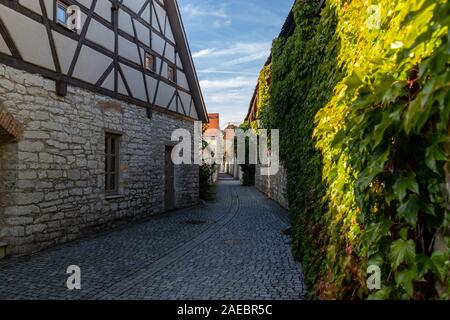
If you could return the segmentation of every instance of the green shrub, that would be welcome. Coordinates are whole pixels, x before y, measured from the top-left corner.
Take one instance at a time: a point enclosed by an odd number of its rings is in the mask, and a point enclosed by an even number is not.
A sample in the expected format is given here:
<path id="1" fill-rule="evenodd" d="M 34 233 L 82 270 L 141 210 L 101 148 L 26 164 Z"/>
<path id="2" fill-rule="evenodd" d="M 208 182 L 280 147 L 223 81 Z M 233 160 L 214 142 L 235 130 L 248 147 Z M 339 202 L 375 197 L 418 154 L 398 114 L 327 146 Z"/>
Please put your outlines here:
<path id="1" fill-rule="evenodd" d="M 211 182 L 211 178 L 216 171 L 218 166 L 214 165 L 212 165 L 204 164 L 199 167 L 199 187 L 200 199 L 207 201 L 213 200 L 215 197 L 214 187 L 212 183 Z"/>

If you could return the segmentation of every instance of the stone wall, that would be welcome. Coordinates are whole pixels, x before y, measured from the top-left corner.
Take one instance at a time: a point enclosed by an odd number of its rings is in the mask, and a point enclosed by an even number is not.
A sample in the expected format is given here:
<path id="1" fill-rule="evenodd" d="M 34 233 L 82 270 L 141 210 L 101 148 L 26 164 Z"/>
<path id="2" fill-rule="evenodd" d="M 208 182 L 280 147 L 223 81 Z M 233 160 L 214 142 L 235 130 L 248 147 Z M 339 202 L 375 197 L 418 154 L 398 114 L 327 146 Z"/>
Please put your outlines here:
<path id="1" fill-rule="evenodd" d="M 287 178 L 286 171 L 282 163 L 280 163 L 280 168 L 279 172 L 275 175 L 271 176 L 263 176 L 260 174 L 261 170 L 261 165 L 256 165 L 255 180 L 255 184 L 256 188 L 278 203 L 283 207 L 287 209 L 289 208 L 289 205 L 285 195 L 286 193 L 286 188 Z"/>
<path id="2" fill-rule="evenodd" d="M 0 64 L 0 105 L 21 125 L 23 132 L 20 142 L 10 144 L 0 143 L 0 242 L 8 243 L 8 255 L 28 254 L 51 246 L 78 238 L 82 235 L 107 229 L 134 220 L 143 218 L 164 211 L 164 169 L 165 145 L 172 145 L 171 134 L 174 129 L 185 128 L 193 133 L 195 122 L 155 111 L 152 119 L 148 119 L 144 108 L 113 100 L 79 88 L 69 87 L 67 97 L 58 97 L 55 92 L 55 83 L 40 76 L 23 72 Z M 120 148 L 120 195 L 108 198 L 104 193 L 105 130 L 121 133 Z M 182 165 L 175 168 L 176 208 L 194 205 L 198 202 L 198 165 Z"/>

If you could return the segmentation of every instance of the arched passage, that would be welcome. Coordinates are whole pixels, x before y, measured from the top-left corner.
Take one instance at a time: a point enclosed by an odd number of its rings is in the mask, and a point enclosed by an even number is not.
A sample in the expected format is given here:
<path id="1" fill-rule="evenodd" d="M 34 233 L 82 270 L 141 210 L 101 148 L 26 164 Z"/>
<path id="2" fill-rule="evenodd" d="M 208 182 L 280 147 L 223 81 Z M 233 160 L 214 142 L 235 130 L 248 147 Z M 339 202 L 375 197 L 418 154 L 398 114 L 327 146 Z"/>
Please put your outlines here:
<path id="1" fill-rule="evenodd" d="M 22 127 L 7 110 L 3 104 L 0 104 L 0 144 L 13 143 L 17 142 L 21 139 L 22 135 Z"/>
<path id="2" fill-rule="evenodd" d="M 0 103 L 0 259 L 5 255 L 6 245 L 3 241 L 5 237 L 7 237 L 9 232 L 5 221 L 4 210 L 9 204 L 11 200 L 7 195 L 8 194 L 12 184 L 14 183 L 17 172 L 16 170 L 11 170 L 11 163 L 17 163 L 17 142 L 19 142 L 23 133 L 22 125 L 17 121 L 14 118 L 7 110 L 6 106 Z"/>

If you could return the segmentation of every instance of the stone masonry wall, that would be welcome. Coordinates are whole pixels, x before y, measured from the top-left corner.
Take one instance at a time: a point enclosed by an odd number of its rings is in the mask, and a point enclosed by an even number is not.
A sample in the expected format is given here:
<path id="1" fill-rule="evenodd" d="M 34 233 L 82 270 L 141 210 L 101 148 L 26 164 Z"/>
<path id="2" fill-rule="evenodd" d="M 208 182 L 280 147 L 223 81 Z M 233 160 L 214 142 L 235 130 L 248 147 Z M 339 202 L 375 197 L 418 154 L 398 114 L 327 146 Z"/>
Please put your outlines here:
<path id="1" fill-rule="evenodd" d="M 17 70 L 0 64 L 0 105 L 22 126 L 23 135 L 19 143 L 0 143 L 0 242 L 8 243 L 8 255 L 26 254 L 78 238 L 82 235 L 114 227 L 132 220 L 140 219 L 164 211 L 164 169 L 165 145 L 172 145 L 171 134 L 174 129 L 185 128 L 193 133 L 195 122 L 155 112 L 152 119 L 147 118 L 145 109 L 70 86 L 66 97 L 58 97 L 55 92 L 55 83 L 42 77 Z M 104 190 L 105 133 L 108 129 L 121 134 L 120 147 L 120 195 L 111 199 L 106 196 Z M 175 168 L 176 208 L 194 205 L 198 202 L 198 165 L 182 165 Z"/>
<path id="2" fill-rule="evenodd" d="M 262 176 L 260 173 L 261 165 L 256 165 L 255 180 L 255 185 L 257 189 L 278 203 L 283 207 L 287 209 L 289 208 L 288 201 L 285 196 L 286 192 L 286 188 L 287 178 L 286 171 L 282 163 L 280 163 L 280 168 L 279 172 L 275 175 L 271 176 Z"/>

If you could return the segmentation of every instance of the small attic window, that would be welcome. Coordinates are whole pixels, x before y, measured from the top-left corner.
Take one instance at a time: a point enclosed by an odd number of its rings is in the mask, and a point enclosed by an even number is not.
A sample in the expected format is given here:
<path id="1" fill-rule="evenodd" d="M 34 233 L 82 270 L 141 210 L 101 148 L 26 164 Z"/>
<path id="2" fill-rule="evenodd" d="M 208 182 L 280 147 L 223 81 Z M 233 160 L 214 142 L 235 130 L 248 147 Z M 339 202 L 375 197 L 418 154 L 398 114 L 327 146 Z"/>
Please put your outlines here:
<path id="1" fill-rule="evenodd" d="M 70 11 L 68 14 L 68 9 L 70 6 L 66 1 L 60 0 L 55 1 L 55 3 L 56 8 L 55 9 L 55 19 L 56 23 L 72 31 L 76 31 L 80 27 L 78 19 L 80 19 L 79 13 L 78 11 L 78 14 L 72 17 Z M 73 21 L 73 28 L 69 28 L 68 24 L 69 18 L 73 19 L 77 19 L 77 21 Z M 77 6 L 73 6 L 72 11 L 71 9 L 72 13 L 74 9 L 79 11 L 79 8 Z"/>
<path id="2" fill-rule="evenodd" d="M 155 61 L 156 63 L 155 56 L 152 54 L 147 52 L 145 53 L 144 68 L 147 70 L 154 72 L 155 70 Z"/>
<path id="3" fill-rule="evenodd" d="M 176 83 L 176 77 L 175 68 L 171 66 L 168 66 L 167 74 L 168 80 L 174 83 Z"/>
<path id="4" fill-rule="evenodd" d="M 67 20 L 68 16 L 67 15 L 67 11 L 68 5 L 65 3 L 61 1 L 56 1 L 56 19 L 57 23 L 67 27 Z"/>

